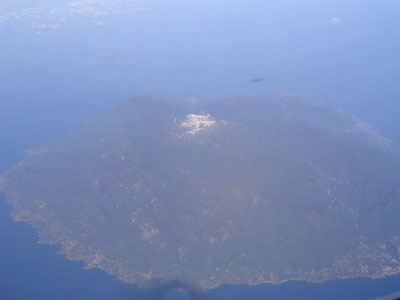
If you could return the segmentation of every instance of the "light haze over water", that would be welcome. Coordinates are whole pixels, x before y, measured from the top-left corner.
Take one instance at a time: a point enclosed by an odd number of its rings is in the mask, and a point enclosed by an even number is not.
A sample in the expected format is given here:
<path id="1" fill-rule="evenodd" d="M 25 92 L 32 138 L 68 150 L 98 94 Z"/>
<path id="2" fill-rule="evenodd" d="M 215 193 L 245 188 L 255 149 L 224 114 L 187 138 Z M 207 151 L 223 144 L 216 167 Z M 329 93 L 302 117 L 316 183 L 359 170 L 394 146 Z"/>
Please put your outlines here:
<path id="1" fill-rule="evenodd" d="M 233 96 L 295 95 L 314 101 L 321 101 L 333 107 L 346 110 L 374 126 L 379 133 L 391 139 L 395 146 L 400 146 L 400 88 L 399 81 L 400 59 L 400 2 L 395 0 L 380 1 L 310 0 L 254 1 L 168 0 L 131 1 L 91 0 L 17 1 L 1 0 L 0 10 L 0 174 L 24 158 L 26 150 L 63 136 L 80 126 L 84 120 L 112 105 L 132 97 L 149 93 L 190 98 L 207 98 Z M 89 291 L 80 299 L 92 299 L 97 280 L 126 299 L 140 299 L 141 292 L 116 282 L 106 275 L 88 275 L 90 271 L 81 270 L 82 266 L 58 256 L 42 269 L 48 257 L 40 253 L 55 253 L 56 249 L 34 243 L 34 233 L 27 224 L 15 224 L 5 219 L 10 216 L 3 202 L 2 223 L 0 230 L 0 299 L 27 299 L 20 289 L 30 294 L 34 290 L 38 299 L 51 299 L 57 291 L 48 287 L 61 271 L 66 278 L 82 277 Z M 352 295 L 351 299 L 364 299 L 394 292 L 400 289 L 399 276 L 375 281 L 361 280 L 336 281 L 320 284 L 294 283 L 273 287 L 222 287 L 211 293 L 212 299 L 244 299 L 248 294 L 254 299 L 265 299 L 266 294 L 282 295 L 282 299 L 294 299 L 303 293 L 317 299 L 344 299 L 343 295 Z M 58 291 L 80 289 L 80 283 L 71 279 L 71 283 L 60 286 Z M 26 276 L 20 278 L 13 270 L 26 271 Z M 11 232 L 21 236 L 26 244 L 14 238 Z M 115 299 L 108 295 L 95 295 L 101 299 Z"/>

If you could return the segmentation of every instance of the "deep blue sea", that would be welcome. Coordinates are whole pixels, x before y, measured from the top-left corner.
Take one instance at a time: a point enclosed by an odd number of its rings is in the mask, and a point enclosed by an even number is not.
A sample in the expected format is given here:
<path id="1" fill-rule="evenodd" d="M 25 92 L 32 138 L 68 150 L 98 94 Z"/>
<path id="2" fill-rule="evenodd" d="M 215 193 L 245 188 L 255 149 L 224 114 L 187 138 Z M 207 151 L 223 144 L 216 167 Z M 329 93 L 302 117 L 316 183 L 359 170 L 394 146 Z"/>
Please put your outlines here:
<path id="1" fill-rule="evenodd" d="M 24 158 L 24 151 L 61 137 L 80 126 L 84 120 L 96 113 L 131 97 L 148 93 L 203 98 L 230 96 L 293 94 L 315 101 L 321 101 L 354 114 L 362 120 L 372 124 L 382 134 L 390 138 L 396 146 L 400 146 L 400 86 L 399 82 L 400 58 L 400 3 L 395 0 L 332 0 L 232 1 L 160 0 L 138 1 L 149 9 L 132 14 L 113 14 L 109 11 L 91 16 L 89 8 L 74 14 L 70 6 L 59 6 L 71 1 L 65 0 L 50 1 L 4 0 L 0 7 L 0 174 Z M 34 299 L 43 300 L 72 299 L 77 300 L 160 299 L 160 290 L 140 290 L 135 286 L 123 283 L 99 270 L 85 270 L 82 263 L 70 261 L 57 253 L 59 247 L 38 244 L 36 232 L 29 224 L 12 222 L 11 208 L 1 196 L 0 201 L 0 299 L 11 300 Z M 376 280 L 362 279 L 336 280 L 315 284 L 303 282 L 290 282 L 279 285 L 241 286 L 224 286 L 208 292 L 204 299 L 370 299 L 400 290 L 400 275 Z M 25 9 L 31 7 L 39 9 L 48 5 L 71 9 L 56 18 L 41 19 Z M 177 292 L 167 295 L 167 300 L 184 300 L 186 295 Z M 1 16 L 11 11 L 21 15 L 2 21 Z M 103 1 L 76 1 L 90 6 Z M 255 78 L 263 78 L 258 84 L 250 81 Z M 42 10 L 51 15 L 50 10 Z"/>

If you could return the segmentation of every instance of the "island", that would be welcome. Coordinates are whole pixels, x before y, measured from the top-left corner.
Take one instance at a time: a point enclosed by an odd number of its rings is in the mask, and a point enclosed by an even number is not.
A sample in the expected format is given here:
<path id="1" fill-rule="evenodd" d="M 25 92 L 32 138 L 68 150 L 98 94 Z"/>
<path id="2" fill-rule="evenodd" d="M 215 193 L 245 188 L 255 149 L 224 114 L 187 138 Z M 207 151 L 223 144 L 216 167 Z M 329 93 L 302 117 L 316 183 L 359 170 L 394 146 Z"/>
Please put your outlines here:
<path id="1" fill-rule="evenodd" d="M 187 99 L 168 97 L 145 96 L 134 98 L 95 116 L 69 135 L 29 151 L 24 159 L 0 177 L 0 190 L 13 206 L 13 219 L 28 222 L 38 229 L 41 243 L 61 244 L 62 251 L 69 259 L 85 262 L 87 268 L 99 268 L 125 281 L 145 286 L 152 280 L 178 280 L 192 283 L 206 289 L 228 284 L 278 283 L 290 280 L 320 281 L 337 278 L 370 277 L 374 278 L 400 273 L 400 155 L 388 140 L 379 134 L 369 125 L 346 112 L 294 97 L 235 97 L 212 99 Z"/>

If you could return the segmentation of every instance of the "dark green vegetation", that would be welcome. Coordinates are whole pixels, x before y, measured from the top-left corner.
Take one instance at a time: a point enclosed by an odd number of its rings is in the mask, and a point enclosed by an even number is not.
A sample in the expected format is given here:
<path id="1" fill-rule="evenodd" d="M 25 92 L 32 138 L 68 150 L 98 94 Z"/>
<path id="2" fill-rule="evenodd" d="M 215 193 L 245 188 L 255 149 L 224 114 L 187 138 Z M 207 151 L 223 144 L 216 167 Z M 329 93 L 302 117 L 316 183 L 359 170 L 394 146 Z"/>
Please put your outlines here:
<path id="1" fill-rule="evenodd" d="M 323 105 L 306 103 L 293 98 L 274 100 L 240 98 L 200 101 L 143 97 L 124 103 L 90 121 L 83 127 L 65 138 L 29 152 L 29 156 L 1 177 L 0 188 L 14 205 L 14 219 L 30 222 L 38 228 L 42 242 L 59 243 L 70 259 L 85 261 L 89 267 L 98 267 L 126 281 L 142 284 L 153 278 L 190 281 L 207 288 L 226 283 L 244 283 L 279 282 L 292 279 L 316 281 L 341 277 L 369 276 L 374 277 L 398 273 L 400 269 L 400 164 L 397 153 L 387 140 L 372 131 L 370 127 L 348 114 L 330 109 Z"/>

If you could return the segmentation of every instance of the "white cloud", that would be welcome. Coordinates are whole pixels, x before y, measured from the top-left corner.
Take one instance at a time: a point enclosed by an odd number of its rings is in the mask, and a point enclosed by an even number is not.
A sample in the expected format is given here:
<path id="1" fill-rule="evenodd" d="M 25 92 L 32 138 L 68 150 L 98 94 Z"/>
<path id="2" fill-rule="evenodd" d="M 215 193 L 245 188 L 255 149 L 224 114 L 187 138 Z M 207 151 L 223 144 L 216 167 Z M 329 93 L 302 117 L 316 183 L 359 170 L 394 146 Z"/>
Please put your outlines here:
<path id="1" fill-rule="evenodd" d="M 341 24 L 343 22 L 340 18 L 336 17 L 334 17 L 331 19 L 331 23 L 336 24 Z"/>
<path id="2" fill-rule="evenodd" d="M 101 23 L 104 27 L 106 21 L 101 19 L 109 15 L 122 15 L 120 14 L 130 15 L 136 13 L 140 10 L 143 10 L 143 5 L 139 4 L 139 0 L 115 0 L 111 1 L 101 0 L 81 0 L 77 1 L 72 1 L 62 5 L 50 6 L 46 6 L 34 8 L 28 8 L 18 11 L 0 13 L 0 24 L 9 21 L 18 21 L 32 26 L 37 28 L 38 23 L 46 26 L 39 26 L 45 28 L 57 29 L 70 20 L 77 20 L 76 16 L 81 21 L 94 21 L 95 25 Z"/>

